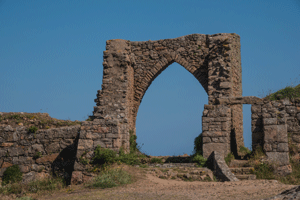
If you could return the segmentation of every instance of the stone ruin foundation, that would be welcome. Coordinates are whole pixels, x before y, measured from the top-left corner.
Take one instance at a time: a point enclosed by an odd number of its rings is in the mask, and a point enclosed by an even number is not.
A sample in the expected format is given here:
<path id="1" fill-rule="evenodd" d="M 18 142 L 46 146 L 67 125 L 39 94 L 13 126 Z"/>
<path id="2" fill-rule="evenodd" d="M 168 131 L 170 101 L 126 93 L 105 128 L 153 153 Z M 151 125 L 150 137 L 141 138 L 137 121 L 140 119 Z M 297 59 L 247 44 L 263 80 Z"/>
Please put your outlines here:
<path id="1" fill-rule="evenodd" d="M 243 118 L 242 109 L 243 104 L 251 104 L 252 136 L 252 149 L 261 146 L 270 161 L 275 162 L 284 167 L 289 165 L 289 149 L 288 142 L 294 145 L 299 153 L 300 145 L 300 99 L 293 102 L 287 100 L 269 101 L 254 97 L 242 97 L 242 88 L 240 42 L 240 37 L 236 34 L 221 33 L 212 35 L 194 34 L 172 39 L 153 41 L 135 42 L 119 39 L 107 41 L 103 57 L 103 77 L 102 90 L 98 90 L 95 107 L 93 112 L 92 121 L 85 121 L 79 126 L 42 130 L 38 130 L 35 137 L 29 134 L 25 127 L 13 128 L 9 126 L 0 126 L 0 177 L 6 168 L 15 164 L 19 165 L 23 173 L 31 179 L 38 176 L 44 176 L 43 173 L 59 171 L 64 173 L 70 179 L 83 181 L 91 177 L 79 159 L 83 157 L 91 160 L 95 148 L 99 146 L 117 151 L 122 147 L 125 151 L 129 151 L 129 145 L 130 132 L 135 134 L 135 126 L 137 114 L 142 98 L 154 79 L 171 64 L 176 62 L 193 74 L 205 90 L 208 97 L 208 105 L 204 105 L 202 120 L 203 156 L 207 158 L 213 153 L 219 157 L 225 156 L 232 151 L 236 157 L 240 155 L 239 149 L 243 145 Z M 41 158 L 33 159 L 37 152 L 41 152 Z"/>

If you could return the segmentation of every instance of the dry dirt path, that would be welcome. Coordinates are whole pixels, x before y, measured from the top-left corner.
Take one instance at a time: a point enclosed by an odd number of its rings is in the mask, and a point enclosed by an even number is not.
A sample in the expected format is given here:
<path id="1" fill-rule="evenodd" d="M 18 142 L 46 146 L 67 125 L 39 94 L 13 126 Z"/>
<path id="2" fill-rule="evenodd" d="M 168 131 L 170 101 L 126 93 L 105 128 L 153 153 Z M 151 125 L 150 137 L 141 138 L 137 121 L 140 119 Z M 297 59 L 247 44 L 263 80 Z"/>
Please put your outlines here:
<path id="1" fill-rule="evenodd" d="M 141 199 L 145 200 L 180 199 L 185 200 L 190 199 L 194 200 L 201 199 L 210 199 L 208 200 L 223 199 L 225 200 L 230 199 L 237 199 L 241 200 L 252 199 L 262 199 L 277 195 L 284 190 L 294 187 L 293 185 L 285 185 L 273 180 L 254 180 L 234 182 L 200 182 L 198 181 L 190 182 L 174 180 L 167 180 L 161 179 L 149 174 L 140 179 L 135 183 L 120 187 L 107 189 L 83 189 L 79 186 L 73 186 L 69 189 L 65 189 L 59 192 L 56 192 L 50 195 L 35 197 L 40 200 L 47 200 L 51 199 L 62 200 L 78 200 L 85 199 L 89 200 L 104 199 L 109 199 L 113 200 L 118 199 Z"/>

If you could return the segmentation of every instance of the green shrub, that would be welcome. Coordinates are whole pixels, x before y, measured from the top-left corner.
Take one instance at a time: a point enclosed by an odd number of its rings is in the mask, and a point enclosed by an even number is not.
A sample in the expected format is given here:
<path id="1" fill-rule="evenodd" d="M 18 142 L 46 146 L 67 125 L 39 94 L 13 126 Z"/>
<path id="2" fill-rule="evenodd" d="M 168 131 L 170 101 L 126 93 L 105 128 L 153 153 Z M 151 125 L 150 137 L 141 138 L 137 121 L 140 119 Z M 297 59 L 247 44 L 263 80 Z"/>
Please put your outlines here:
<path id="1" fill-rule="evenodd" d="M 157 158 L 151 158 L 150 163 L 163 163 L 162 160 L 163 159 Z"/>
<path id="2" fill-rule="evenodd" d="M 111 170 L 102 172 L 99 176 L 95 177 L 91 183 L 87 184 L 87 187 L 94 187 L 99 188 L 97 187 L 104 188 L 109 188 L 121 185 L 128 184 L 132 182 L 131 177 L 132 176 L 125 171 L 120 169 L 113 169 Z"/>
<path id="3" fill-rule="evenodd" d="M 33 155 L 33 159 L 37 159 L 41 157 L 42 155 L 42 153 L 40 152 L 36 152 L 34 156 Z"/>
<path id="4" fill-rule="evenodd" d="M 29 133 L 36 133 L 38 129 L 36 126 L 31 126 L 28 130 Z"/>
<path id="5" fill-rule="evenodd" d="M 119 161 L 128 165 L 137 165 L 141 164 L 139 157 L 137 154 L 133 153 L 125 154 L 125 153 L 122 155 L 118 155 L 120 156 L 116 158 L 116 161 Z"/>
<path id="6" fill-rule="evenodd" d="M 112 150 L 106 148 L 102 148 L 102 147 L 98 145 L 94 151 L 95 156 L 94 154 L 93 163 L 96 164 L 103 164 L 108 163 L 106 164 L 114 163 L 116 160 L 116 152 Z"/>
<path id="7" fill-rule="evenodd" d="M 10 167 L 9 167 L 4 171 L 2 181 L 2 185 L 5 185 L 9 183 L 13 183 L 20 182 L 22 179 L 22 174 L 18 165 L 14 165 Z"/>
<path id="8" fill-rule="evenodd" d="M 129 132 L 130 133 L 130 137 L 129 141 L 130 143 L 130 153 L 138 152 L 137 151 L 138 149 L 136 141 L 137 137 L 131 129 Z"/>
<path id="9" fill-rule="evenodd" d="M 234 160 L 235 157 L 234 157 L 233 153 L 228 153 L 226 157 L 224 158 L 227 165 L 229 165 L 230 164 L 232 160 Z"/>
<path id="10" fill-rule="evenodd" d="M 208 160 L 201 155 L 197 154 L 193 157 L 193 160 L 191 161 L 198 163 L 199 166 L 202 167 L 206 165 L 206 161 Z"/>
<path id="11" fill-rule="evenodd" d="M 195 138 L 194 143 L 194 154 L 197 155 L 195 154 L 203 155 L 203 145 L 202 138 L 202 134 L 203 133 L 199 134 L 199 136 Z"/>

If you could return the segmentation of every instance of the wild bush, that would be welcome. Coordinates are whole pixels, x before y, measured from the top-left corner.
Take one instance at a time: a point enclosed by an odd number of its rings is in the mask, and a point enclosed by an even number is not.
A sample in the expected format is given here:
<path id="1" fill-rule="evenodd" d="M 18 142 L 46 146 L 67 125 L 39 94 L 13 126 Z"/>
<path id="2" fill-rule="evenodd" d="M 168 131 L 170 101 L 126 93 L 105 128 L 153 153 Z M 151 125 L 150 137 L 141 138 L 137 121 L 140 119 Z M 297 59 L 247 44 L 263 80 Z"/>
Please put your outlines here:
<path id="1" fill-rule="evenodd" d="M 199 163 L 197 164 L 201 167 L 202 167 L 206 165 L 206 163 L 207 159 L 202 156 L 203 155 L 197 154 L 193 157 L 193 162 Z"/>
<path id="2" fill-rule="evenodd" d="M 200 135 L 196 137 L 194 141 L 194 154 L 197 155 L 195 154 L 203 155 L 203 145 L 202 138 L 202 134 L 203 133 L 199 134 Z"/>
<path id="3" fill-rule="evenodd" d="M 2 185 L 7 185 L 5 184 L 20 182 L 22 179 L 22 171 L 21 173 L 20 169 L 18 165 L 14 165 L 10 167 L 9 167 L 4 171 L 2 179 Z"/>
<path id="4" fill-rule="evenodd" d="M 95 150 L 94 149 L 94 154 L 93 163 L 96 164 L 110 164 L 115 162 L 116 160 L 116 152 L 110 149 L 104 148 L 100 147 L 102 146 L 97 146 Z"/>

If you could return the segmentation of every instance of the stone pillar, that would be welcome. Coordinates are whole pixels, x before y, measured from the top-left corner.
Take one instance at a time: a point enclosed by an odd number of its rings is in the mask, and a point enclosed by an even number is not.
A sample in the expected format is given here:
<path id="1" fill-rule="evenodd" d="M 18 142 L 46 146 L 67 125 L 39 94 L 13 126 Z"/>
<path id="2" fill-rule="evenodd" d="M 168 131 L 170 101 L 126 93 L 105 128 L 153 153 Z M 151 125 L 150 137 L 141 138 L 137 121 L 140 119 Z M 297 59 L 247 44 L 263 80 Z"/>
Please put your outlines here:
<path id="1" fill-rule="evenodd" d="M 270 102 L 262 106 L 263 121 L 264 139 L 264 145 L 263 147 L 269 161 L 276 163 L 280 166 L 289 165 L 289 155 L 288 140 L 286 118 L 286 112 L 278 110 L 272 106 L 271 102 Z"/>
<path id="2" fill-rule="evenodd" d="M 264 138 L 262 116 L 262 104 L 252 104 L 251 107 L 251 122 L 252 140 L 252 150 L 254 150 L 259 147 L 263 147 Z"/>
<path id="3" fill-rule="evenodd" d="M 226 156 L 230 151 L 230 142 L 231 120 L 231 110 L 229 106 L 223 105 L 205 105 L 202 118 L 202 125 L 203 147 L 203 157 L 208 158 L 213 151 L 219 152 L 222 156 Z"/>
<path id="4" fill-rule="evenodd" d="M 210 59 L 208 63 L 208 87 L 209 103 L 212 104 L 214 103 L 214 99 L 218 98 L 233 97 L 238 97 L 242 96 L 242 72 L 241 65 L 240 42 L 240 37 L 236 34 L 216 34 L 208 37 L 210 51 L 209 54 Z M 243 131 L 243 105 L 231 105 L 231 130 L 235 140 L 237 140 L 233 142 L 236 144 L 238 151 L 240 146 L 244 146 Z"/>
<path id="5" fill-rule="evenodd" d="M 106 50 L 103 55 L 104 59 L 103 64 L 103 79 L 102 90 L 98 91 L 97 99 L 94 99 L 97 105 L 94 109 L 93 116 L 94 114 L 93 126 L 99 126 L 100 128 L 93 128 L 96 132 L 100 134 L 105 147 L 118 151 L 121 146 L 127 151 L 129 151 L 129 130 L 134 129 L 132 119 L 131 119 L 133 92 L 133 70 L 131 64 L 131 58 L 130 56 L 131 50 L 129 41 L 117 39 L 116 40 L 107 40 Z M 107 132 L 103 133 L 102 128 L 104 128 Z M 97 132 L 98 129 L 102 131 Z"/>

